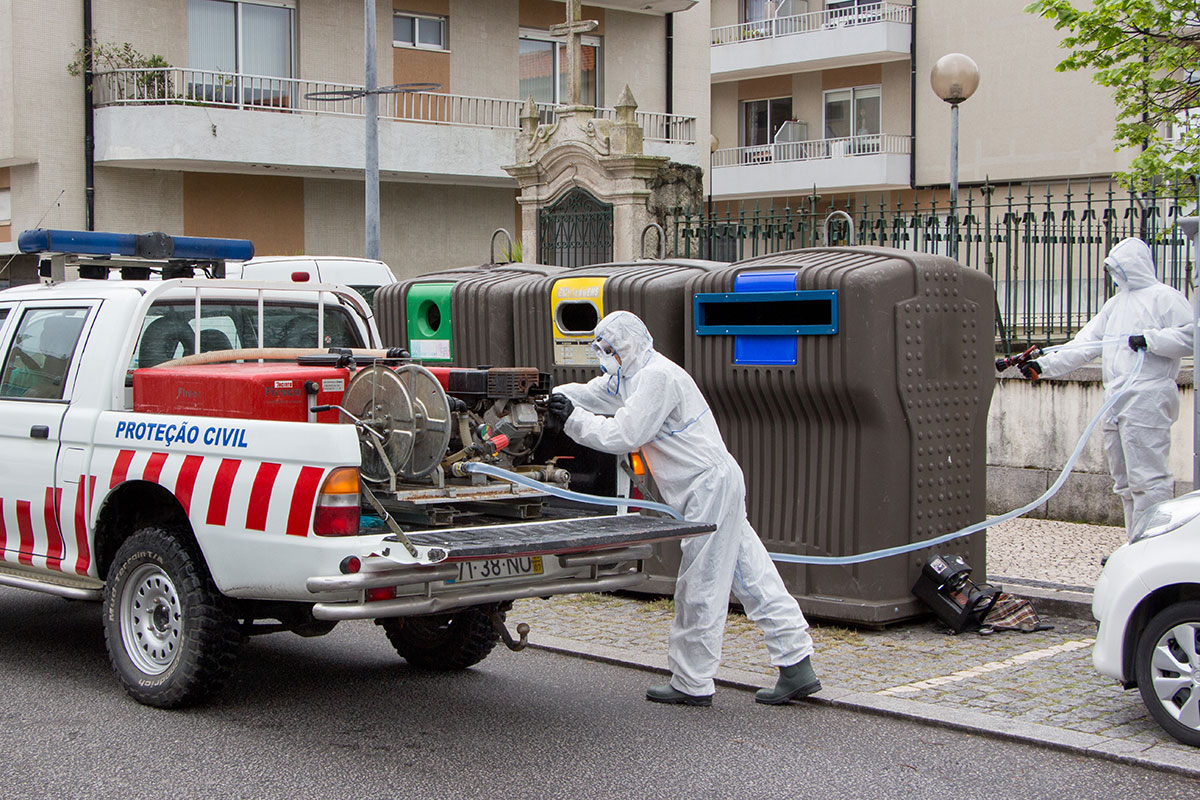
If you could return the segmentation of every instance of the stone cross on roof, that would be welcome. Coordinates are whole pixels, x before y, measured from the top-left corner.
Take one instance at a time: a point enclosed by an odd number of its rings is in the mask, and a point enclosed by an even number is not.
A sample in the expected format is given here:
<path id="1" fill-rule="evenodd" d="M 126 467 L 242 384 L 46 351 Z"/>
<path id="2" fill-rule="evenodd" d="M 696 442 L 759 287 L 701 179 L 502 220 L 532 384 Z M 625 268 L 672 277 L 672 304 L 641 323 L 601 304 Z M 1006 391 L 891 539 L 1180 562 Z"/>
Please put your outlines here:
<path id="1" fill-rule="evenodd" d="M 595 20 L 581 20 L 581 0 L 566 0 L 567 12 L 567 19 L 565 23 L 551 26 L 549 31 L 552 36 L 565 36 L 567 40 L 566 54 L 567 58 L 567 103 L 571 106 L 581 106 L 582 72 L 582 54 L 580 36 L 596 29 L 599 23 Z"/>

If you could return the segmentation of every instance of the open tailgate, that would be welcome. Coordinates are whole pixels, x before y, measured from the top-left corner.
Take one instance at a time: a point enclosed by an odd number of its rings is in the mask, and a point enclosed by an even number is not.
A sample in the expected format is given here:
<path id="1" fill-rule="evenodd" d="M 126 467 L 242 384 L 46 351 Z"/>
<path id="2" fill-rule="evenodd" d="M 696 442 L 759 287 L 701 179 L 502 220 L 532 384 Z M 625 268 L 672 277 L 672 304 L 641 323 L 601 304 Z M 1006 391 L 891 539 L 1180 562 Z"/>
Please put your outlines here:
<path id="1" fill-rule="evenodd" d="M 447 558 L 434 565 L 400 564 L 381 557 L 365 560 L 359 573 L 308 579 L 311 592 L 355 592 L 356 599 L 315 603 L 313 617 L 328 620 L 369 619 L 433 614 L 474 605 L 504 602 L 529 597 L 548 597 L 557 594 L 603 592 L 629 589 L 648 580 L 642 561 L 652 555 L 654 544 L 712 532 L 715 525 L 633 514 L 618 516 L 585 517 L 407 533 L 412 544 L 446 550 Z M 463 581 L 460 569 L 472 560 L 516 561 L 537 560 L 539 568 L 537 575 L 511 575 L 492 581 Z"/>

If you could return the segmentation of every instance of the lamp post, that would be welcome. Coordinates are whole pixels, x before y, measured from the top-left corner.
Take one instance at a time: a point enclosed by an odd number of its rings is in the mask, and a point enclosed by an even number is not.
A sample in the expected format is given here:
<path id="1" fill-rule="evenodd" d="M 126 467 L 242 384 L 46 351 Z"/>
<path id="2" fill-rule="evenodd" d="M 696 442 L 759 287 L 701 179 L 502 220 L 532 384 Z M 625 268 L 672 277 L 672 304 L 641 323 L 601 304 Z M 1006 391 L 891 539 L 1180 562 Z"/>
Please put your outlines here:
<path id="1" fill-rule="evenodd" d="M 931 72 L 930 81 L 936 95 L 951 106 L 950 179 L 950 202 L 952 226 L 950 256 L 958 260 L 958 231 L 957 208 L 958 180 L 958 106 L 972 95 L 978 87 L 980 78 L 977 64 L 968 56 L 958 53 L 950 53 L 937 60 Z"/>

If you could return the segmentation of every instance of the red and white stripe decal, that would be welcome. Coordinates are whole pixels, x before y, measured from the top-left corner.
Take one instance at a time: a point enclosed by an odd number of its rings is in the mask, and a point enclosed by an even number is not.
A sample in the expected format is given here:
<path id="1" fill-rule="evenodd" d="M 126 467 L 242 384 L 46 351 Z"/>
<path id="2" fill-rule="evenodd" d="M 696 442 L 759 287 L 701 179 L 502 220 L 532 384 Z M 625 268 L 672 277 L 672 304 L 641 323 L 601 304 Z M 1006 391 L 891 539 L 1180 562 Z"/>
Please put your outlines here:
<path id="1" fill-rule="evenodd" d="M 175 494 L 182 506 L 185 514 L 190 514 L 193 491 L 200 468 L 204 461 L 202 456 L 190 455 L 185 458 L 178 477 L 175 488 Z"/>
<path id="2" fill-rule="evenodd" d="M 20 543 L 18 555 L 18 562 L 31 567 L 33 563 L 33 555 L 34 539 L 31 510 L 31 505 L 29 501 L 19 500 L 16 503 L 19 537 Z"/>
<path id="3" fill-rule="evenodd" d="M 310 535 L 316 497 L 328 468 L 126 449 L 96 450 L 94 475 L 80 475 L 78 483 L 67 482 L 60 488 L 46 487 L 36 500 L 0 496 L 0 560 L 16 561 L 23 565 L 83 575 L 96 575 L 96 567 L 91 545 L 91 533 L 97 511 L 95 493 L 97 483 L 106 483 L 110 490 L 132 479 L 157 483 L 172 492 L 199 530 L 203 526 L 281 533 L 301 537 Z"/>
<path id="4" fill-rule="evenodd" d="M 279 463 L 263 462 L 260 466 L 254 480 L 249 501 L 246 519 L 246 527 L 251 530 L 265 531 L 271 496 L 275 481 L 281 467 Z"/>
<path id="5" fill-rule="evenodd" d="M 310 530 L 310 520 L 312 516 L 315 497 L 324 473 L 323 469 L 315 467 L 302 467 L 293 492 L 289 511 L 286 534 L 297 536 L 307 536 Z"/>
<path id="6" fill-rule="evenodd" d="M 77 553 L 74 573 L 82 575 L 87 574 L 90 564 L 90 551 L 87 530 L 87 524 L 86 503 L 95 484 L 95 476 L 81 476 L 77 487 L 74 508 L 74 519 L 75 537 Z M 84 487 L 90 484 L 90 490 L 85 494 Z"/>
<path id="7" fill-rule="evenodd" d="M 210 525 L 224 526 L 227 518 L 230 500 L 230 496 L 241 462 L 240 460 L 225 458 L 221 462 L 214 480 L 206 521 Z"/>
<path id="8" fill-rule="evenodd" d="M 112 471 L 109 489 L 115 487 L 126 480 L 129 467 L 135 454 L 134 450 L 121 450 L 118 455 Z"/>
<path id="9" fill-rule="evenodd" d="M 63 559 L 64 543 L 62 532 L 58 520 L 62 494 L 62 489 L 47 488 L 45 492 L 44 511 L 43 517 L 47 539 L 46 554 L 47 568 L 61 571 L 61 563 Z"/>

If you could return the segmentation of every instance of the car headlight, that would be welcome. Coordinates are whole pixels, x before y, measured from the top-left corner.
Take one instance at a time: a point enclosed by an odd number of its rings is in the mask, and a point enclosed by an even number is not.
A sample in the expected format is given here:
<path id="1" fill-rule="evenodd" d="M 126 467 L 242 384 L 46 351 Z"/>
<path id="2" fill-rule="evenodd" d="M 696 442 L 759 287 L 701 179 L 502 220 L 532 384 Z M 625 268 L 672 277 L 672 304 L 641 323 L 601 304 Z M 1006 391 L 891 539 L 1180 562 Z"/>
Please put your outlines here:
<path id="1" fill-rule="evenodd" d="M 1193 492 L 1179 498 L 1162 502 L 1143 515 L 1131 531 L 1130 542 L 1134 543 L 1174 531 L 1200 516 L 1200 492 Z"/>

